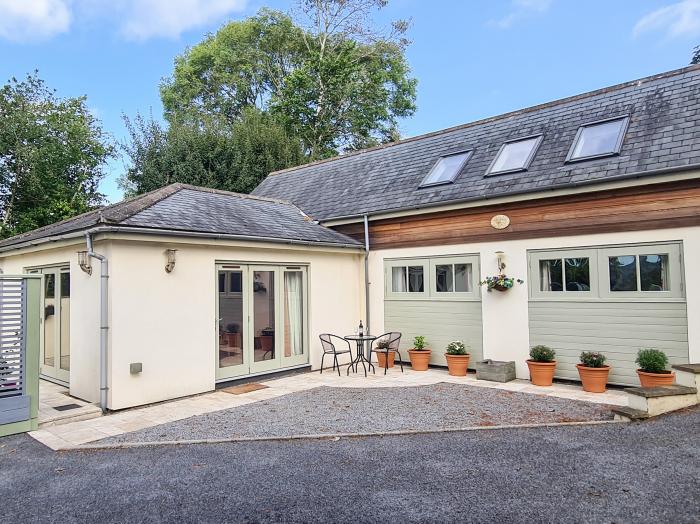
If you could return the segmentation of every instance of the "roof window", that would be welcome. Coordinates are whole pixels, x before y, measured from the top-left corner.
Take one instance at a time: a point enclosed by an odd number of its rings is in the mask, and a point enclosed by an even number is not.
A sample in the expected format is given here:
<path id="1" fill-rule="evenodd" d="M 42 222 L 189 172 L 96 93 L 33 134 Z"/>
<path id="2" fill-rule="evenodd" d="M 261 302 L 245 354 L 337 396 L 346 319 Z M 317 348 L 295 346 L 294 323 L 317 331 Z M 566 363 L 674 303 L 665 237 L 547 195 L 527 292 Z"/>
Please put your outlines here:
<path id="1" fill-rule="evenodd" d="M 421 183 L 420 187 L 430 186 L 451 183 L 455 180 L 465 164 L 472 155 L 472 151 L 465 151 L 452 154 L 440 157 L 431 170 Z"/>
<path id="2" fill-rule="evenodd" d="M 501 147 L 490 167 L 487 173 L 488 175 L 508 173 L 527 170 L 542 140 L 542 135 L 521 138 L 504 143 Z"/>
<path id="3" fill-rule="evenodd" d="M 567 156 L 566 161 L 575 161 L 601 157 L 619 154 L 627 127 L 629 118 L 627 117 L 613 119 L 586 124 L 580 127 L 575 138 L 572 146 Z"/>

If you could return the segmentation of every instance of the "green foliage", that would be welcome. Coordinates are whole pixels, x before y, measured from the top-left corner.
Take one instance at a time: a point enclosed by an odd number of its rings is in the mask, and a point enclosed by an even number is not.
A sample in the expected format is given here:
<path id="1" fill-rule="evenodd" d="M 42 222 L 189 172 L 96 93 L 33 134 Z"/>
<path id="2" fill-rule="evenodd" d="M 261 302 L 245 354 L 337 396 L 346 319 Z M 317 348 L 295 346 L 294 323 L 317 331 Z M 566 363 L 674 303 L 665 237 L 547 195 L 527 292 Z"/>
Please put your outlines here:
<path id="1" fill-rule="evenodd" d="M 35 73 L 20 81 L 12 78 L 0 90 L 0 238 L 5 238 L 86 212 L 102 203 L 103 198 L 97 189 L 107 161 L 115 153 L 111 141 L 88 109 L 85 97 L 59 99 Z"/>
<path id="2" fill-rule="evenodd" d="M 306 27 L 302 27 L 289 16 L 278 11 L 263 9 L 257 15 L 242 21 L 232 22 L 176 58 L 172 77 L 162 82 L 160 91 L 168 122 L 191 122 L 201 125 L 216 116 L 231 125 L 240 118 L 246 108 L 255 107 L 274 116 L 291 135 L 301 139 L 306 157 L 312 160 L 335 155 L 340 151 L 361 148 L 398 138 L 398 119 L 415 113 L 416 80 L 412 78 L 404 54 L 406 40 L 370 34 L 368 12 L 387 3 L 362 0 L 321 0 L 312 2 L 301 1 L 300 9 L 310 19 Z M 403 22 L 394 25 L 395 33 L 402 34 L 407 28 Z"/>
<path id="3" fill-rule="evenodd" d="M 539 362 L 553 362 L 555 358 L 555 351 L 549 347 L 544 345 L 535 345 L 530 350 L 530 357 L 532 361 Z"/>
<path id="4" fill-rule="evenodd" d="M 604 367 L 607 359 L 605 355 L 599 352 L 582 352 L 580 356 L 580 361 L 582 365 L 586 367 L 597 368 Z"/>
<path id="5" fill-rule="evenodd" d="M 452 355 L 465 355 L 469 353 L 464 343 L 460 341 L 451 341 L 446 347 L 446 353 Z"/>
<path id="6" fill-rule="evenodd" d="M 693 52 L 690 63 L 691 65 L 700 64 L 700 46 L 696 46 L 695 48 L 694 46 Z"/>
<path id="7" fill-rule="evenodd" d="M 120 185 L 128 195 L 140 194 L 176 182 L 186 183 L 231 191 L 249 193 L 269 172 L 302 163 L 303 157 L 299 141 L 289 136 L 282 127 L 269 116 L 253 108 L 246 108 L 239 119 L 229 126 L 217 119 L 212 119 L 201 125 L 185 122 L 173 122 L 166 128 L 151 118 L 147 120 L 138 115 L 133 121 L 125 118 L 131 139 L 122 146 L 131 162 L 126 174 L 121 177 Z"/>
<path id="8" fill-rule="evenodd" d="M 413 345 L 413 349 L 418 350 L 425 350 L 427 344 L 426 340 L 424 336 L 416 336 L 414 339 Z"/>
<path id="9" fill-rule="evenodd" d="M 639 365 L 639 369 L 644 372 L 651 373 L 664 373 L 668 364 L 668 358 L 664 352 L 653 348 L 648 348 L 646 349 L 640 349 L 635 362 Z"/>
<path id="10" fill-rule="evenodd" d="M 376 346 L 377 349 L 387 349 L 390 347 L 390 343 L 388 338 L 384 338 L 377 341 Z"/>

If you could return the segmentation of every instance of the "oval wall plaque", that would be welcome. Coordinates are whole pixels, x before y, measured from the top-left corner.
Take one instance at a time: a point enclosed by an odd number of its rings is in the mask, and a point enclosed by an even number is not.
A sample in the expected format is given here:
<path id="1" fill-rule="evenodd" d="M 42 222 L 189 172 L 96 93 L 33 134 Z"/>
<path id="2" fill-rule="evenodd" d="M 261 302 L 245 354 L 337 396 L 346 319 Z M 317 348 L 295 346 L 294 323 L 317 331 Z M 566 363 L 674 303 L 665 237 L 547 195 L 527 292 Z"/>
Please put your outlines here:
<path id="1" fill-rule="evenodd" d="M 510 224 L 510 218 L 506 215 L 495 215 L 491 220 L 491 226 L 496 229 L 501 230 L 507 228 Z"/>

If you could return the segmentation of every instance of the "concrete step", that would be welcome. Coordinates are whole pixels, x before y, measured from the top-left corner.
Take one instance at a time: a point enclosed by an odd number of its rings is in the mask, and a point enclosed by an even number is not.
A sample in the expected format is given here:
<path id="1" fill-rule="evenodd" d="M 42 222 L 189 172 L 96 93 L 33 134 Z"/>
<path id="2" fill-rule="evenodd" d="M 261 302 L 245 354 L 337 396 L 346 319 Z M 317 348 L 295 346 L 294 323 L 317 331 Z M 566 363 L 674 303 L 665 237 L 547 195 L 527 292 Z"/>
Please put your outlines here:
<path id="1" fill-rule="evenodd" d="M 625 406 L 620 406 L 612 408 L 613 415 L 615 420 L 631 421 L 635 421 L 642 420 L 649 418 L 649 414 L 645 411 L 635 409 Z"/>
<path id="2" fill-rule="evenodd" d="M 644 412 L 649 416 L 654 416 L 691 406 L 699 403 L 698 392 L 698 388 L 686 386 L 675 384 L 677 385 L 647 388 L 641 387 L 628 388 L 624 390 L 628 395 L 628 405 L 631 409 Z"/>
<path id="3" fill-rule="evenodd" d="M 700 364 L 683 364 L 672 366 L 676 374 L 676 382 L 677 384 L 689 387 L 693 387 L 700 391 Z M 698 393 L 698 400 L 700 403 L 700 393 Z"/>

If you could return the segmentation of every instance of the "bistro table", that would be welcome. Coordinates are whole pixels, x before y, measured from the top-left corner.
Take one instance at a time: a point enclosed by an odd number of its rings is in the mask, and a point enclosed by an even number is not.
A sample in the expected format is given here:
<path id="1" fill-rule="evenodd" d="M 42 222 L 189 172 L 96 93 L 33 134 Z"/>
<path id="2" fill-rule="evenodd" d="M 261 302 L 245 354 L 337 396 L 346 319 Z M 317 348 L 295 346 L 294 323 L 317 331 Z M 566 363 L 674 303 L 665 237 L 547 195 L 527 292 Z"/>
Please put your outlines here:
<path id="1" fill-rule="evenodd" d="M 374 366 L 365 354 L 365 344 L 370 343 L 380 337 L 367 334 L 363 335 L 349 335 L 344 337 L 345 340 L 350 341 L 355 341 L 357 346 L 357 355 L 350 363 L 347 370 L 347 376 L 351 368 L 357 373 L 359 363 L 362 363 L 365 376 L 367 376 L 367 369 L 365 366 L 365 362 L 368 364 L 370 369 L 375 370 Z"/>

